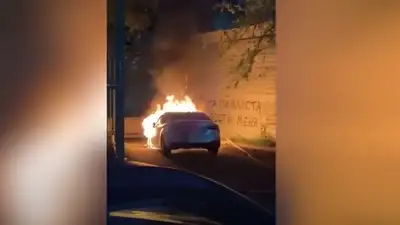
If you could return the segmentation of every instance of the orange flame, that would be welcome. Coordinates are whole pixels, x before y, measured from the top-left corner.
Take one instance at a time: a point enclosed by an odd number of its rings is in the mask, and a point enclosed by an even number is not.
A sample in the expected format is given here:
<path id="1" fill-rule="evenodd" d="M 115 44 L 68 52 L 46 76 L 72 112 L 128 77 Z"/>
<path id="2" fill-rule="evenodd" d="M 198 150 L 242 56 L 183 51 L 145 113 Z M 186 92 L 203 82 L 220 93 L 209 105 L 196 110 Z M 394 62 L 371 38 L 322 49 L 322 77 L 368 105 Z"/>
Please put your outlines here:
<path id="1" fill-rule="evenodd" d="M 166 97 L 166 101 L 162 106 L 158 103 L 156 111 L 151 114 L 145 118 L 142 122 L 143 133 L 147 140 L 147 147 L 152 148 L 154 147 L 152 141 L 152 140 L 156 135 L 156 130 L 154 127 L 154 122 L 155 124 L 160 117 L 160 116 L 167 112 L 194 112 L 198 111 L 195 104 L 193 102 L 191 98 L 187 96 L 184 97 L 184 100 L 175 100 L 175 96 L 174 95 L 170 95 Z"/>

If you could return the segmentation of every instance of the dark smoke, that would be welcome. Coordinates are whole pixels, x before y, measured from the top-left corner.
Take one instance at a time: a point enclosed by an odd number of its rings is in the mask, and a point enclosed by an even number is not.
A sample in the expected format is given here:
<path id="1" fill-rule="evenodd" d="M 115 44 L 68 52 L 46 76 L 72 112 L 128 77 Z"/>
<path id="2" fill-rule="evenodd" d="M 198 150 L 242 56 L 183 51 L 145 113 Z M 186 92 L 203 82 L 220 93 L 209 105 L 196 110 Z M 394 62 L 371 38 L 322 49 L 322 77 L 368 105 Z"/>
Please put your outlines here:
<path id="1" fill-rule="evenodd" d="M 213 82 L 212 73 L 204 68 L 213 65 L 206 61 L 214 58 L 216 51 L 215 47 L 211 52 L 203 48 L 201 42 L 194 37 L 199 36 L 199 30 L 204 27 L 204 23 L 210 23 L 210 15 L 205 17 L 205 12 L 211 11 L 211 7 L 203 2 L 194 0 L 165 0 L 160 2 L 158 17 L 158 23 L 155 30 L 154 47 L 154 54 L 156 69 L 154 74 L 154 79 L 158 94 L 153 100 L 153 102 L 163 102 L 163 97 L 168 94 L 174 94 L 181 97 L 185 93 L 193 95 L 198 94 L 199 90 L 205 91 L 210 88 L 208 84 Z M 184 91 L 187 85 L 187 92 Z"/>

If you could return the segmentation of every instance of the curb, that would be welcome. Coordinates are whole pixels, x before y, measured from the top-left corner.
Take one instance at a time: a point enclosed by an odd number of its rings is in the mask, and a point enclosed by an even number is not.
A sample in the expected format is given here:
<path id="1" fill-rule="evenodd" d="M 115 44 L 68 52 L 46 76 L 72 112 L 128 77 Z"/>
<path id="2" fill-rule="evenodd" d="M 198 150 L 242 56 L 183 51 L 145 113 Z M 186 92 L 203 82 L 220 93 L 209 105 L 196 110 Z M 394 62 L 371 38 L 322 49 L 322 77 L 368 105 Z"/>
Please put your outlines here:
<path id="1" fill-rule="evenodd" d="M 244 149 L 249 150 L 255 150 L 271 152 L 271 153 L 276 152 L 276 147 L 264 147 L 253 145 L 243 143 L 239 142 L 232 141 L 231 139 L 226 139 L 224 142 L 228 144 L 231 144 Z"/>
<path id="2" fill-rule="evenodd" d="M 245 144 L 235 142 L 233 142 L 237 145 L 243 148 L 245 148 L 251 150 L 255 150 L 271 152 L 276 152 L 276 147 L 264 147 L 256 146 Z"/>

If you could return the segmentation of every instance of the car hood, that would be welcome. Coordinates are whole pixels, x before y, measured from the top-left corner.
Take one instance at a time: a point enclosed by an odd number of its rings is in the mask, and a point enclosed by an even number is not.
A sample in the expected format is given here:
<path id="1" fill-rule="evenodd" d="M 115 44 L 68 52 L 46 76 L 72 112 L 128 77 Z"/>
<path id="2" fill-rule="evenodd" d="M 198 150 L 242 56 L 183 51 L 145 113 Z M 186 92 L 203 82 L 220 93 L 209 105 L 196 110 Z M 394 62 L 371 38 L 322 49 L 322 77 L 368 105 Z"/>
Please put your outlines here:
<path id="1" fill-rule="evenodd" d="M 208 218 L 214 218 L 213 211 L 209 214 L 202 211 L 204 208 L 217 207 L 213 204 L 210 204 L 207 199 L 211 199 L 219 204 L 225 204 L 226 200 L 233 202 L 235 207 L 231 208 L 231 213 L 245 217 L 253 217 L 250 215 L 255 215 L 266 220 L 273 219 L 273 215 L 261 206 L 243 195 L 217 182 L 193 173 L 172 168 L 166 168 L 141 165 L 129 166 L 125 167 L 113 168 L 117 170 L 113 172 L 109 171 L 108 178 L 108 204 L 109 220 L 118 221 L 108 224 L 132 224 L 132 220 L 139 221 L 147 221 L 144 225 L 151 221 L 155 224 L 167 224 L 211 225 L 219 224 Z M 225 214 L 221 210 L 217 213 Z M 194 215 L 190 215 L 186 213 L 194 213 Z M 228 204 L 227 207 L 233 206 Z"/>
<path id="2" fill-rule="evenodd" d="M 168 167 L 163 167 L 147 165 L 134 165 L 128 164 L 121 167 L 121 166 L 114 168 L 114 171 L 108 174 L 108 187 L 112 189 L 112 187 L 121 188 L 137 189 L 140 190 L 146 189 L 150 191 L 152 189 L 165 189 L 184 188 L 206 190 L 212 190 L 218 192 L 229 193 L 244 199 L 261 208 L 264 208 L 249 198 L 234 190 L 218 182 L 206 177 L 185 170 Z M 111 175 L 112 173 L 116 176 Z"/>
<path id="3" fill-rule="evenodd" d="M 196 225 L 221 225 L 221 224 L 212 220 L 206 218 L 193 215 L 186 214 L 169 208 L 163 207 L 165 208 L 160 207 L 158 208 L 147 208 L 137 209 L 121 210 L 110 212 L 109 215 L 110 220 L 118 220 L 121 225 L 122 225 L 124 221 L 128 222 L 139 221 L 145 222 L 147 224 L 176 224 L 183 225 L 181 224 Z"/>

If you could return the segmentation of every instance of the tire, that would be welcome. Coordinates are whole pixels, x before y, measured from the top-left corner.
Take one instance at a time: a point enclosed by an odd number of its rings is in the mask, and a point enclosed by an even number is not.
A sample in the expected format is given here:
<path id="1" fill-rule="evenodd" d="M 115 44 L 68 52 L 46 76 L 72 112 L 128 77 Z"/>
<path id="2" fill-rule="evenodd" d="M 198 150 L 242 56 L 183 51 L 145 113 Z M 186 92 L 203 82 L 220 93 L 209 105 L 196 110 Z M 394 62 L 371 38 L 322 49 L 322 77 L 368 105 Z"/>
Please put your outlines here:
<path id="1" fill-rule="evenodd" d="M 219 150 L 219 147 L 217 146 L 213 146 L 208 148 L 207 149 L 207 150 L 209 153 L 213 155 L 217 155 Z"/>
<path id="2" fill-rule="evenodd" d="M 160 141 L 160 147 L 162 152 L 164 156 L 169 157 L 171 154 L 171 150 L 165 143 L 164 138 L 165 137 L 161 136 Z"/>

